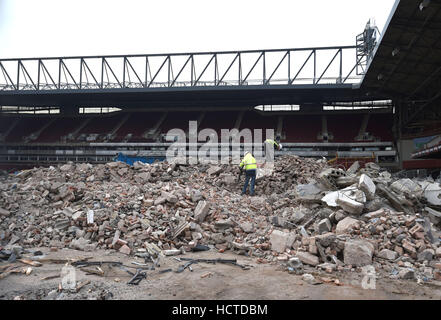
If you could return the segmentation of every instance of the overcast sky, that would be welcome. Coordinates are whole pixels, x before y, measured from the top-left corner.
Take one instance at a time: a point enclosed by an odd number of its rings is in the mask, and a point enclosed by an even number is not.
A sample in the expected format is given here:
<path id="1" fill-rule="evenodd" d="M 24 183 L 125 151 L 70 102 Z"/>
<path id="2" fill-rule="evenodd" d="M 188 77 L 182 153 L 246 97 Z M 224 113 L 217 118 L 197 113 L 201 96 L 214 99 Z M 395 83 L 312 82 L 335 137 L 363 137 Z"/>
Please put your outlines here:
<path id="1" fill-rule="evenodd" d="M 362 32 L 369 18 L 374 18 L 379 29 L 383 29 L 395 0 L 249 0 L 224 0 L 220 1 L 204 0 L 118 0 L 0 0 L 0 58 L 52 56 L 161 53 L 209 51 L 289 48 L 319 46 L 353 45 L 357 34 Z"/>

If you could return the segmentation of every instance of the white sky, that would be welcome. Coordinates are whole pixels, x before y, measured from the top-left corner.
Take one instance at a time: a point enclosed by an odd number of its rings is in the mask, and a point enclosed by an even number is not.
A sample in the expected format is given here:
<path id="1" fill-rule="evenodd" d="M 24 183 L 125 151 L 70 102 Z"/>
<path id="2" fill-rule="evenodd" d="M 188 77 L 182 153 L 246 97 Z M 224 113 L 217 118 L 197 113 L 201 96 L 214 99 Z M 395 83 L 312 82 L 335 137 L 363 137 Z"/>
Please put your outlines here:
<path id="1" fill-rule="evenodd" d="M 374 18 L 378 27 L 382 32 L 395 0 L 226 0 L 219 1 L 205 0 L 118 0 L 0 0 L 0 58 L 87 55 L 136 54 L 210 51 L 293 48 L 300 47 L 353 45 L 357 34 L 361 33 L 369 18 Z"/>

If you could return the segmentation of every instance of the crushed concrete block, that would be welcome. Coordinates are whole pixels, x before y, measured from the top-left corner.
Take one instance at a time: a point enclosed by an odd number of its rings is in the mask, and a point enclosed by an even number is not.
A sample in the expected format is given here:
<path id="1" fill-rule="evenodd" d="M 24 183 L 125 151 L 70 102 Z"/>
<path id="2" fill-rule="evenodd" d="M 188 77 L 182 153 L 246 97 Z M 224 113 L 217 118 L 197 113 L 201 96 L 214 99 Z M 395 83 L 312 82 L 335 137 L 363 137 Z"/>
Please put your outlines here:
<path id="1" fill-rule="evenodd" d="M 222 233 L 212 233 L 210 237 L 210 239 L 214 241 L 217 244 L 221 244 L 226 242 L 226 240 Z"/>
<path id="2" fill-rule="evenodd" d="M 358 266 L 363 266 L 372 264 L 372 258 L 375 248 L 370 242 L 362 240 L 349 240 L 345 242 L 344 251 L 344 263 L 346 264 Z"/>
<path id="3" fill-rule="evenodd" d="M 438 247 L 436 250 L 436 256 L 437 258 L 441 258 L 441 247 Z"/>
<path id="4" fill-rule="evenodd" d="M 369 163 L 365 163 L 365 168 L 370 169 L 377 171 L 380 171 L 381 169 L 381 167 L 377 164 L 373 162 L 367 162 Z"/>
<path id="5" fill-rule="evenodd" d="M 376 187 L 374 183 L 371 178 L 367 175 L 366 174 L 362 174 L 360 177 L 358 184 L 359 189 L 363 191 L 365 193 L 367 200 L 373 200 L 375 195 Z"/>
<path id="6" fill-rule="evenodd" d="M 344 187 L 348 187 L 358 182 L 358 177 L 354 175 L 349 175 L 351 176 L 343 176 L 336 179 L 336 185 L 341 188 Z"/>
<path id="7" fill-rule="evenodd" d="M 324 247 L 328 247 L 336 240 L 336 236 L 334 233 L 330 232 L 327 233 L 315 236 L 316 241 L 317 241 Z"/>
<path id="8" fill-rule="evenodd" d="M 298 195 L 299 196 L 301 197 L 314 196 L 319 194 L 323 191 L 317 186 L 316 182 L 310 182 L 312 183 L 304 184 L 300 184 L 296 186 L 296 191 Z"/>
<path id="9" fill-rule="evenodd" d="M 335 212 L 335 216 L 334 217 L 336 222 L 338 222 L 344 219 L 347 215 L 344 211 L 345 210 L 339 210 Z"/>
<path id="10" fill-rule="evenodd" d="M 349 213 L 359 215 L 363 212 L 364 204 L 356 201 L 348 197 L 343 196 L 337 199 L 336 202 L 343 210 Z"/>
<path id="11" fill-rule="evenodd" d="M 236 183 L 236 179 L 237 179 L 236 177 L 230 174 L 226 175 L 222 178 L 223 183 L 227 185 L 231 185 Z"/>
<path id="12" fill-rule="evenodd" d="M 252 207 L 256 208 L 260 208 L 264 206 L 266 201 L 264 197 L 255 196 L 250 199 L 250 203 Z"/>
<path id="13" fill-rule="evenodd" d="M 380 258 L 382 258 L 388 260 L 394 260 L 398 258 L 398 253 L 394 251 L 387 249 L 383 249 L 376 255 Z"/>
<path id="14" fill-rule="evenodd" d="M 222 168 L 218 166 L 213 166 L 211 167 L 207 170 L 207 174 L 211 176 L 212 175 L 216 175 L 220 173 L 221 171 L 222 173 Z"/>
<path id="15" fill-rule="evenodd" d="M 321 201 L 325 202 L 328 206 L 335 207 L 337 207 L 337 205 L 336 201 L 339 197 L 339 191 L 333 191 L 335 192 L 330 192 L 325 195 L 321 200 Z"/>
<path id="16" fill-rule="evenodd" d="M 409 268 L 403 268 L 399 271 L 398 276 L 401 279 L 411 279 L 409 280 L 415 279 L 415 271 L 413 269 Z"/>
<path id="17" fill-rule="evenodd" d="M 412 214 L 412 213 L 404 204 L 403 200 L 399 199 L 399 198 L 395 193 L 385 186 L 381 184 L 377 185 L 377 188 L 381 194 L 383 194 L 389 201 L 393 208 L 399 211 L 400 212 L 404 212 L 407 214 Z"/>
<path id="18" fill-rule="evenodd" d="M 348 187 L 341 190 L 328 193 L 321 200 L 324 202 L 329 206 L 333 207 L 337 207 L 339 205 L 337 201 L 339 199 L 347 199 L 352 200 L 356 202 L 362 203 L 362 204 L 366 202 L 366 197 L 363 191 L 357 189 L 352 187 Z"/>
<path id="19" fill-rule="evenodd" d="M 295 236 L 292 234 L 284 232 L 277 230 L 273 230 L 270 236 L 271 249 L 280 253 L 285 252 L 285 250 L 291 248 L 293 241 L 294 243 Z"/>
<path id="20" fill-rule="evenodd" d="M 171 193 L 165 192 L 163 192 L 162 197 L 164 197 L 165 198 L 167 202 L 174 204 L 178 202 L 178 197 L 175 195 Z"/>
<path id="21" fill-rule="evenodd" d="M 315 266 L 319 264 L 319 259 L 318 257 L 307 252 L 303 252 L 299 251 L 300 252 L 297 252 L 296 256 L 302 263 L 310 265 Z"/>
<path id="22" fill-rule="evenodd" d="M 192 195 L 191 193 L 191 198 L 193 202 L 198 202 L 198 201 L 203 199 L 203 197 L 202 193 L 198 190 L 193 190 Z"/>
<path id="23" fill-rule="evenodd" d="M 304 211 L 299 208 L 289 208 L 292 209 L 292 213 L 290 217 L 290 220 L 294 223 L 298 223 L 304 219 L 305 215 Z"/>
<path id="24" fill-rule="evenodd" d="M 435 255 L 435 251 L 432 249 L 426 249 L 419 253 L 418 253 L 417 257 L 418 261 L 431 261 Z"/>
<path id="25" fill-rule="evenodd" d="M 160 198 L 159 196 L 156 200 L 155 198 L 154 204 L 155 206 L 163 204 L 167 201 L 166 198 L 161 196 Z"/>
<path id="26" fill-rule="evenodd" d="M 209 211 L 210 205 L 209 207 L 209 203 L 203 200 L 200 200 L 194 211 L 194 217 L 196 220 L 196 221 L 200 223 L 204 221 Z"/>
<path id="27" fill-rule="evenodd" d="M 55 223 L 54 228 L 58 230 L 63 230 L 67 229 L 70 225 L 70 221 L 68 219 L 66 220 L 61 220 Z"/>
<path id="28" fill-rule="evenodd" d="M 324 218 L 326 219 L 322 219 L 317 225 L 317 229 L 316 232 L 320 234 L 331 231 L 332 226 L 330 220 L 328 218 Z"/>
<path id="29" fill-rule="evenodd" d="M 423 194 L 427 201 L 431 204 L 437 206 L 441 206 L 441 187 L 439 183 L 429 183 L 425 188 Z"/>
<path id="30" fill-rule="evenodd" d="M 214 223 L 214 227 L 215 229 L 224 231 L 225 230 L 231 228 L 235 226 L 235 223 L 230 219 L 225 220 L 221 219 L 222 220 L 219 220 Z"/>
<path id="31" fill-rule="evenodd" d="M 137 177 L 141 182 L 147 182 L 150 178 L 151 177 L 149 173 L 145 172 L 142 172 L 138 174 Z"/>
<path id="32" fill-rule="evenodd" d="M 10 215 L 10 211 L 0 208 L 0 216 L 8 216 Z"/>
<path id="33" fill-rule="evenodd" d="M 270 218 L 271 224 L 272 224 L 277 227 L 285 228 L 288 227 L 288 224 L 286 219 L 282 217 L 278 216 L 273 216 Z"/>
<path id="34" fill-rule="evenodd" d="M 336 228 L 336 232 L 337 234 L 346 233 L 351 229 L 354 229 L 355 227 L 360 225 L 360 221 L 350 217 L 346 217 L 337 224 Z"/>
<path id="35" fill-rule="evenodd" d="M 120 164 L 120 162 L 110 162 L 106 164 L 107 166 L 111 168 L 115 168 L 119 166 Z"/>
<path id="36" fill-rule="evenodd" d="M 399 194 L 405 193 L 403 194 L 409 195 L 420 196 L 422 192 L 422 190 L 420 186 L 415 182 L 410 179 L 406 178 L 407 179 L 401 179 L 394 182 L 390 185 L 391 189 Z"/>
<path id="37" fill-rule="evenodd" d="M 358 161 L 355 161 L 348 169 L 346 172 L 348 175 L 356 173 L 357 171 L 360 167 L 360 165 Z"/>
<path id="38" fill-rule="evenodd" d="M 246 233 L 251 233 L 255 230 L 254 229 L 253 223 L 249 222 L 244 222 L 239 224 L 240 228 Z"/>
<path id="39" fill-rule="evenodd" d="M 117 172 L 121 177 L 126 175 L 128 171 L 128 169 L 126 168 L 122 168 L 117 171 Z"/>
<path id="40" fill-rule="evenodd" d="M 165 250 L 163 251 L 164 255 L 168 256 L 172 256 L 181 254 L 181 250 L 175 249 L 168 249 L 170 250 Z"/>
<path id="41" fill-rule="evenodd" d="M 441 221 L 441 212 L 433 209 L 429 207 L 425 207 L 424 210 L 427 212 L 430 219 L 434 224 L 439 224 Z"/>
<path id="42" fill-rule="evenodd" d="M 362 216 L 364 217 L 362 218 L 371 219 L 379 217 L 384 216 L 386 215 L 386 211 L 383 208 L 376 211 L 370 212 Z"/>
<path id="43" fill-rule="evenodd" d="M 64 172 L 68 172 L 73 170 L 73 166 L 69 164 L 64 164 L 66 165 L 62 165 L 60 168 L 60 171 Z"/>
<path id="44" fill-rule="evenodd" d="M 366 202 L 365 205 L 365 209 L 363 209 L 367 212 L 371 212 L 376 211 L 380 209 L 384 206 L 383 199 L 378 197 L 373 198 L 375 199 Z"/>

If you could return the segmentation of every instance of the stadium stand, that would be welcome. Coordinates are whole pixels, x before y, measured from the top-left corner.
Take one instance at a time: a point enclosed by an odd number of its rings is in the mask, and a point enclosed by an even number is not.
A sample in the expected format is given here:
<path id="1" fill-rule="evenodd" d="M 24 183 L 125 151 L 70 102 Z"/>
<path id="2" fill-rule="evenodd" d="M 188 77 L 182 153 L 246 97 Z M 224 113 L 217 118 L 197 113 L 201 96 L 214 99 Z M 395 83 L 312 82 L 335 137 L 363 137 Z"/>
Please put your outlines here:
<path id="1" fill-rule="evenodd" d="M 374 137 L 374 140 L 383 141 L 393 141 L 392 127 L 393 123 L 393 119 L 392 114 L 371 114 L 367 127 L 367 132 Z"/>
<path id="2" fill-rule="evenodd" d="M 112 116 L 110 117 L 96 117 L 87 123 L 87 125 L 82 128 L 78 133 L 77 140 L 87 140 L 89 135 L 96 134 L 100 136 L 93 140 L 103 140 L 102 136 L 107 134 L 111 132 L 114 127 L 121 121 L 122 116 Z"/>
<path id="3" fill-rule="evenodd" d="M 277 126 L 277 117 L 276 117 L 269 115 L 266 116 L 254 111 L 247 111 L 249 112 L 245 112 L 242 121 L 241 120 L 240 130 L 247 128 L 252 129 L 271 129 L 276 130 Z"/>
<path id="4" fill-rule="evenodd" d="M 37 139 L 32 142 L 37 143 L 54 143 L 61 142 L 62 138 L 66 136 L 80 126 L 80 125 L 83 120 L 80 118 L 58 118 L 42 131 Z"/>
<path id="5" fill-rule="evenodd" d="M 238 116 L 239 112 L 231 111 L 229 112 L 214 111 L 210 112 L 206 112 L 205 116 L 201 122 L 198 126 L 200 130 L 208 128 L 213 129 L 217 132 L 219 138 L 221 135 L 221 129 L 230 129 L 234 127 L 235 121 Z"/>
<path id="6" fill-rule="evenodd" d="M 327 122 L 328 134 L 331 134 L 333 138 L 329 142 L 353 142 L 358 134 L 360 129 L 363 117 L 363 114 L 344 114 L 342 115 L 326 115 Z"/>
<path id="7" fill-rule="evenodd" d="M 220 137 L 221 129 L 233 129 L 239 121 L 239 130 L 247 128 L 252 129 L 272 129 L 277 130 L 279 117 L 282 117 L 282 132 L 281 141 L 290 142 L 328 142 L 341 143 L 359 141 L 393 141 L 391 127 L 393 123 L 391 114 L 371 114 L 367 120 L 366 133 L 364 138 L 357 140 L 365 114 L 337 114 L 313 115 L 297 114 L 267 115 L 254 111 L 243 112 L 242 119 L 239 111 L 210 111 L 206 112 L 137 112 L 127 113 L 123 112 L 109 116 L 53 117 L 0 117 L 0 136 L 10 131 L 4 142 L 11 143 L 25 142 L 24 138 L 41 130 L 36 138 L 29 142 L 38 143 L 49 143 L 62 141 L 67 135 L 75 133 L 74 140 L 85 141 L 87 136 L 95 134 L 99 137 L 94 141 L 104 141 L 105 135 L 113 132 L 113 136 L 107 141 L 118 142 L 138 142 L 159 141 L 170 129 L 179 128 L 188 133 L 189 121 L 199 121 L 198 130 L 209 128 L 214 129 Z M 328 140 L 321 138 L 323 127 L 323 116 L 327 127 Z M 155 135 L 152 130 L 158 127 Z M 8 130 L 13 126 L 12 130 Z"/>
<path id="8" fill-rule="evenodd" d="M 138 112 L 140 113 L 131 113 L 128 118 L 120 128 L 116 131 L 115 136 L 112 140 L 114 142 L 121 142 L 125 141 L 130 142 L 142 142 L 153 141 L 150 139 L 148 139 L 142 136 L 148 129 L 153 127 L 159 120 L 162 113 L 158 112 L 148 112 L 144 113 Z"/>
<path id="9" fill-rule="evenodd" d="M 283 119 L 283 127 L 281 141 L 290 142 L 318 142 L 317 136 L 321 130 L 321 115 L 285 115 Z"/>
<path id="10" fill-rule="evenodd" d="M 30 117 L 25 117 L 20 119 L 18 123 L 14 127 L 10 133 L 5 137 L 5 142 L 13 143 L 19 143 L 26 142 L 24 139 L 40 129 L 51 120 L 45 117 L 45 118 L 40 117 L 36 118 Z"/>

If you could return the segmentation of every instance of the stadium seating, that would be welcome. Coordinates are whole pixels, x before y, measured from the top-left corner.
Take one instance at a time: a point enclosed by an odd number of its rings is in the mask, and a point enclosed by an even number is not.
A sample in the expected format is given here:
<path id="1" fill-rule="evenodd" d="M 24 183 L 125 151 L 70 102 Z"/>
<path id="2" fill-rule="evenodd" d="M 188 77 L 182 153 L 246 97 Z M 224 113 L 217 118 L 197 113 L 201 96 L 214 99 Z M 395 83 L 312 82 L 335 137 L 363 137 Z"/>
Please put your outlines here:
<path id="1" fill-rule="evenodd" d="M 38 118 L 30 117 L 23 117 L 13 129 L 5 138 L 5 142 L 16 143 L 20 143 L 25 142 L 24 139 L 26 137 L 42 128 L 42 127 L 51 120 L 47 117 L 36 117 Z"/>
<path id="2" fill-rule="evenodd" d="M 42 131 L 37 139 L 32 142 L 37 143 L 51 143 L 60 142 L 62 137 L 67 135 L 76 129 L 84 120 L 80 118 L 58 118 L 47 127 L 47 128 Z"/>
<path id="3" fill-rule="evenodd" d="M 208 128 L 212 129 L 216 131 L 220 140 L 221 134 L 221 129 L 230 129 L 234 128 L 235 122 L 240 112 L 232 111 L 223 112 L 217 111 L 211 112 L 206 112 L 205 117 L 199 125 L 199 130 Z"/>
<path id="4" fill-rule="evenodd" d="M 292 142 L 319 142 L 317 136 L 321 130 L 321 115 L 284 115 L 282 137 L 281 141 Z"/>
<path id="5" fill-rule="evenodd" d="M 148 142 L 159 141 L 170 129 L 179 128 L 187 132 L 191 120 L 200 120 L 198 130 L 209 128 L 214 129 L 221 137 L 221 129 L 233 129 L 239 116 L 239 111 L 205 111 L 195 112 L 172 111 L 168 112 L 134 112 L 129 114 L 125 112 L 103 116 L 59 117 L 54 118 L 46 116 L 22 117 L 5 138 L 5 143 L 18 143 L 24 142 L 24 138 L 44 128 L 32 143 L 48 143 L 61 142 L 63 137 L 77 130 L 88 120 L 87 124 L 76 134 L 76 142 L 88 135 L 96 134 L 100 135 L 98 141 L 102 141 L 106 134 L 116 130 L 110 142 Z M 323 142 L 318 136 L 322 130 L 322 115 L 283 114 L 282 142 Z M 343 143 L 356 141 L 365 114 L 326 114 L 328 132 L 334 137 L 329 142 Z M 367 124 L 366 132 L 370 134 L 371 140 L 382 141 L 393 141 L 391 126 L 393 122 L 391 114 L 376 114 L 372 113 Z M 277 129 L 279 115 L 268 115 L 253 111 L 245 111 L 239 129 Z M 0 134 L 4 134 L 17 117 L 0 117 Z M 145 133 L 159 125 L 158 130 L 147 138 Z"/>
<path id="6" fill-rule="evenodd" d="M 6 132 L 9 128 L 9 127 L 16 119 L 17 118 L 9 117 L 0 117 L 0 134 L 2 134 Z"/>
<path id="7" fill-rule="evenodd" d="M 146 142 L 150 140 L 141 136 L 145 133 L 148 129 L 153 127 L 160 118 L 162 113 L 158 112 L 141 112 L 139 113 L 132 113 L 124 124 L 117 130 L 115 138 L 111 141 L 116 142 L 122 142 L 127 135 L 130 134 L 133 136 L 127 142 Z M 125 115 L 118 117 L 121 119 Z"/>
<path id="8" fill-rule="evenodd" d="M 352 114 L 354 115 L 346 114 L 340 114 L 338 115 L 327 115 L 327 125 L 328 133 L 332 134 L 333 138 L 332 140 L 329 140 L 329 142 L 354 142 L 356 137 L 359 133 L 363 118 L 363 114 Z"/>
<path id="9" fill-rule="evenodd" d="M 241 124 L 240 129 L 241 130 L 245 128 L 254 129 L 271 129 L 276 130 L 277 128 L 277 117 L 268 115 L 269 116 L 264 116 L 259 114 L 259 113 L 253 111 L 249 111 L 244 114 Z"/>
<path id="10" fill-rule="evenodd" d="M 366 131 L 368 132 L 378 140 L 383 141 L 393 141 L 392 127 L 393 123 L 393 119 L 392 114 L 372 114 L 369 120 Z"/>
<path id="11" fill-rule="evenodd" d="M 85 127 L 81 129 L 77 136 L 79 136 L 83 134 L 87 135 L 92 134 L 100 134 L 104 135 L 110 133 L 115 126 L 120 122 L 122 118 L 121 115 L 116 116 L 94 117 Z"/>
<path id="12" fill-rule="evenodd" d="M 165 134 L 170 130 L 176 128 L 182 129 L 186 132 L 188 131 L 189 127 L 189 121 L 197 121 L 199 116 L 201 112 L 169 112 L 163 122 L 160 128 L 160 133 Z"/>

